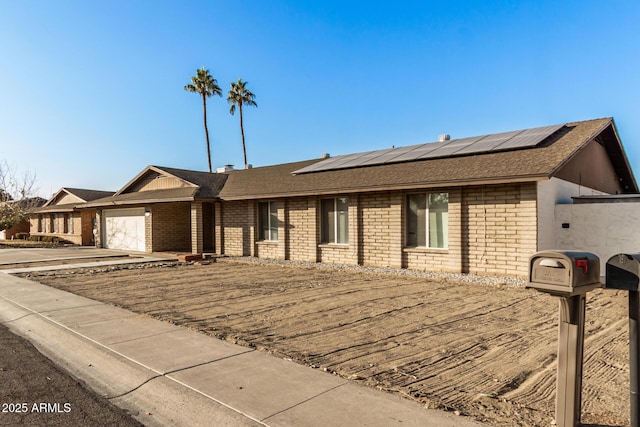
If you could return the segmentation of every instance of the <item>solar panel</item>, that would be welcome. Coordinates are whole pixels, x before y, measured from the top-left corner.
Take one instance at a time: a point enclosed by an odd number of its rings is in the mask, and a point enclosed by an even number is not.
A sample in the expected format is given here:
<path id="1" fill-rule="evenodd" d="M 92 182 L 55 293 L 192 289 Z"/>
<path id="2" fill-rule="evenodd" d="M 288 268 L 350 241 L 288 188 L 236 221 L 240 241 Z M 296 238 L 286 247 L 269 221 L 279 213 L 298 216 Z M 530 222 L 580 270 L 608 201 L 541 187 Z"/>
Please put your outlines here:
<path id="1" fill-rule="evenodd" d="M 444 142 L 427 143 L 414 146 L 412 150 L 407 151 L 403 153 L 399 153 L 399 155 L 393 158 L 388 162 L 396 162 L 409 161 L 414 160 L 444 145 L 451 141 L 446 141 Z"/>
<path id="2" fill-rule="evenodd" d="M 419 157 L 418 159 L 424 159 L 440 157 L 445 157 L 456 154 L 459 151 L 467 148 L 473 145 L 477 141 L 482 137 L 471 137 L 469 138 L 465 138 L 453 140 L 449 143 L 427 153 Z"/>
<path id="3" fill-rule="evenodd" d="M 362 166 L 371 162 L 374 164 L 382 163 L 376 159 L 383 156 L 387 153 L 394 150 L 392 149 L 387 149 L 385 150 L 379 150 L 365 153 L 361 156 L 356 159 L 352 159 L 348 162 L 340 165 L 340 168 L 354 167 L 358 166 Z"/>
<path id="4" fill-rule="evenodd" d="M 293 172 L 298 174 L 385 164 L 428 159 L 486 153 L 535 147 L 565 125 L 560 124 L 524 130 L 473 137 L 387 149 L 338 156 L 324 160 Z"/>
<path id="5" fill-rule="evenodd" d="M 456 154 L 460 155 L 467 154 L 473 154 L 477 153 L 490 151 L 501 144 L 505 143 L 505 142 L 521 132 L 523 131 L 513 131 L 504 133 L 488 135 L 481 137 L 472 145 L 459 150 Z"/>
<path id="6" fill-rule="evenodd" d="M 331 169 L 338 169 L 343 168 L 344 164 L 356 161 L 369 153 L 374 153 L 372 152 L 366 152 L 362 153 L 357 153 L 346 155 L 338 156 L 327 160 L 331 160 Z"/>
<path id="7" fill-rule="evenodd" d="M 505 150 L 517 148 L 524 148 L 534 146 L 538 144 L 551 135 L 563 127 L 565 125 L 553 125 L 544 127 L 525 130 L 504 143 L 495 148 L 494 150 Z"/>

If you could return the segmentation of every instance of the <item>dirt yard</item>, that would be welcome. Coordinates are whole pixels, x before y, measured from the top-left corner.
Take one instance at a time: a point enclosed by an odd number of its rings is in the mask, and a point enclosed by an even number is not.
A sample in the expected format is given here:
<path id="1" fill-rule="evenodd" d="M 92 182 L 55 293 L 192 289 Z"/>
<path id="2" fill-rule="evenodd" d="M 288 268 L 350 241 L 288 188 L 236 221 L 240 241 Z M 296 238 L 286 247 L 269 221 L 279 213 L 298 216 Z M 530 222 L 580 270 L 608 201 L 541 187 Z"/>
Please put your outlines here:
<path id="1" fill-rule="evenodd" d="M 389 392 L 397 393 L 431 407 L 457 411 L 494 426 L 551 426 L 554 419 L 558 305 L 555 298 L 519 287 L 503 285 L 485 285 L 361 271 L 253 263 L 226 260 L 208 265 L 199 265 L 116 270 L 79 270 L 31 274 L 30 279 L 91 298 L 106 302 L 240 344 L 249 346 Z M 588 298 L 583 395 L 583 424 L 594 426 L 624 426 L 629 424 L 627 310 L 626 293 L 621 291 L 594 291 Z"/>

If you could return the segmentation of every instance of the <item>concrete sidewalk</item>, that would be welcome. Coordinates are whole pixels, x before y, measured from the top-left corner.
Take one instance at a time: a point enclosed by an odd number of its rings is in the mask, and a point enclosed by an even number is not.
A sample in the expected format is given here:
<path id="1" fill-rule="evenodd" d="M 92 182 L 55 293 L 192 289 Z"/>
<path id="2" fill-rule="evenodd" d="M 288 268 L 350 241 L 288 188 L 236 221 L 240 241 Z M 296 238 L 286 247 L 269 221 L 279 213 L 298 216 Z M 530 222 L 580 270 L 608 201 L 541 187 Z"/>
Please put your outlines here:
<path id="1" fill-rule="evenodd" d="M 132 412 L 144 425 L 173 426 L 392 426 L 478 427 L 482 425 L 466 418 L 435 410 L 428 410 L 409 400 L 357 385 L 339 377 L 309 368 L 244 347 L 237 346 L 214 338 L 122 309 L 6 274 L 0 274 L 0 320 L 14 332 L 27 338 L 47 356 L 117 405 Z"/>

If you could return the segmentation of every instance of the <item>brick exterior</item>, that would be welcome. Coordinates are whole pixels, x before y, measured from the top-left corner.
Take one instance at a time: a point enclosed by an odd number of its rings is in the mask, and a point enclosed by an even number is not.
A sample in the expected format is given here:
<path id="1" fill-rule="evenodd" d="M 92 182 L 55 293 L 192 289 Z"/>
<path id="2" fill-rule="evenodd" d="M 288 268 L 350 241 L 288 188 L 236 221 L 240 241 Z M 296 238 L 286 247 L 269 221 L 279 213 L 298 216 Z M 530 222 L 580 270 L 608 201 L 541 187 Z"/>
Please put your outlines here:
<path id="1" fill-rule="evenodd" d="M 463 191 L 462 202 L 463 207 L 462 222 L 462 272 L 493 275 L 526 277 L 528 270 L 528 257 L 537 250 L 537 203 L 535 182 L 501 186 L 471 187 Z"/>
<path id="2" fill-rule="evenodd" d="M 216 223 L 222 253 L 229 255 L 246 255 L 267 258 L 412 269 L 427 271 L 459 272 L 487 275 L 526 277 L 529 256 L 537 249 L 536 187 L 534 183 L 409 191 L 374 192 L 349 195 L 349 244 L 320 244 L 320 197 L 300 197 L 278 200 L 279 229 L 277 242 L 257 242 L 257 201 L 242 201 L 226 202 L 217 208 Z M 429 193 L 445 192 L 449 193 L 448 214 L 448 248 L 406 248 L 406 195 L 420 192 Z"/>
<path id="3" fill-rule="evenodd" d="M 96 211 L 92 209 L 87 209 L 89 210 L 57 213 L 31 214 L 29 222 L 29 231 L 32 236 L 46 236 L 57 237 L 78 245 L 93 245 L 93 220 Z M 40 229 L 39 219 L 41 215 L 44 219 L 44 229 Z M 69 228 L 65 220 L 71 216 L 72 224 L 72 228 Z"/>
<path id="4" fill-rule="evenodd" d="M 300 197 L 273 200 L 278 203 L 278 241 L 258 241 L 258 200 L 218 202 L 213 207 L 215 249 L 218 254 L 278 259 L 412 269 L 427 271 L 459 272 L 486 275 L 527 277 L 528 257 L 537 250 L 537 199 L 535 183 L 448 188 L 410 191 L 395 191 L 349 194 L 349 244 L 320 244 L 320 200 L 326 196 Z M 152 214 L 145 218 L 147 251 L 181 250 L 202 253 L 203 216 L 202 203 L 178 203 L 158 203 L 145 207 Z M 448 248 L 406 248 L 406 200 L 408 194 L 448 192 Z M 338 194 L 325 197 L 345 197 Z"/>
<path id="5" fill-rule="evenodd" d="M 222 254 L 233 256 L 251 256 L 252 249 L 255 218 L 253 216 L 253 209 L 249 207 L 255 202 L 243 201 L 229 202 L 224 203 L 221 216 L 216 217 L 221 219 L 224 226 L 221 234 L 223 242 L 221 249 Z"/>
<path id="6" fill-rule="evenodd" d="M 319 231 L 316 226 L 318 219 L 318 200 L 312 197 L 308 198 L 299 197 L 290 200 L 288 205 L 289 223 L 288 232 L 289 240 L 289 244 L 286 258 L 295 261 L 317 262 L 319 259 L 319 251 L 318 247 L 319 235 Z"/>
<path id="7" fill-rule="evenodd" d="M 6 240 L 12 240 L 17 233 L 29 233 L 30 229 L 30 221 L 23 220 L 17 224 L 10 228 L 3 230 L 0 232 Z"/>
<path id="8" fill-rule="evenodd" d="M 176 203 L 159 203 L 151 205 L 146 209 L 150 209 L 151 215 L 145 218 L 145 226 L 146 252 L 174 251 L 192 251 L 191 232 L 191 204 L 188 202 L 178 202 Z M 148 232 L 147 222 L 150 222 L 151 233 Z M 149 237 L 151 241 L 149 246 Z"/>
<path id="9" fill-rule="evenodd" d="M 192 202 L 190 208 L 190 218 L 191 240 L 191 252 L 195 254 L 202 254 L 204 246 L 203 243 L 203 207 L 201 202 Z"/>

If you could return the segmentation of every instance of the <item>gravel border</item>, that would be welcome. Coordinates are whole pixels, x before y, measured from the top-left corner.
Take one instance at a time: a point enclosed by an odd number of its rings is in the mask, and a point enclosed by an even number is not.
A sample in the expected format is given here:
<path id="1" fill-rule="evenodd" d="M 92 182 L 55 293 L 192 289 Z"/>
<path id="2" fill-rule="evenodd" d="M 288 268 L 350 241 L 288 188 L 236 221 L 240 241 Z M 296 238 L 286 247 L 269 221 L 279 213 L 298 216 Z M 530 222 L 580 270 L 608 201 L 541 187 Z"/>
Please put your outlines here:
<path id="1" fill-rule="evenodd" d="M 393 268 L 387 267 L 376 267 L 357 265 L 336 264 L 270 259 L 251 257 L 224 256 L 217 258 L 219 261 L 226 260 L 249 263 L 276 265 L 291 267 L 306 267 L 331 270 L 344 271 L 364 272 L 368 273 L 390 275 L 414 277 L 422 277 L 435 280 L 443 280 L 485 285 L 504 285 L 518 287 L 523 287 L 527 282 L 525 279 L 490 276 L 483 276 L 470 274 L 435 272 Z"/>

